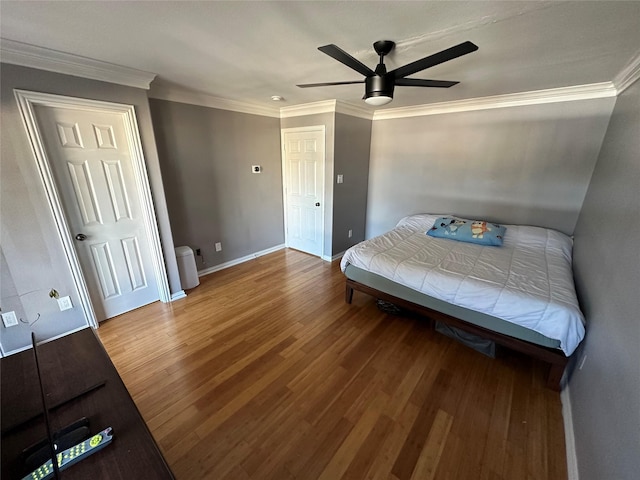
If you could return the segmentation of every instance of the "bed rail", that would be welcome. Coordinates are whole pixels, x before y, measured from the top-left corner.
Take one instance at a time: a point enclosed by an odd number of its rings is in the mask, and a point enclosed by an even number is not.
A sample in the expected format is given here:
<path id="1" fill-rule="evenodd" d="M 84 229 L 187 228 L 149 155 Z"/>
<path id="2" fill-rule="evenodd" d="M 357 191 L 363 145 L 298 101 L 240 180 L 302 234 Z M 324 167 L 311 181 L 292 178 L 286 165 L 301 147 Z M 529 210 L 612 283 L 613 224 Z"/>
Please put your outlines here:
<path id="1" fill-rule="evenodd" d="M 493 341 L 502 346 L 525 354 L 549 364 L 549 370 L 546 381 L 547 387 L 556 391 L 561 391 L 561 380 L 569 359 L 560 351 L 538 345 L 493 331 L 467 322 L 457 318 L 394 296 L 347 278 L 346 281 L 345 302 L 351 305 L 354 289 L 379 299 L 385 300 L 425 317 L 434 325 L 434 321 L 438 321 L 481 337 Z"/>

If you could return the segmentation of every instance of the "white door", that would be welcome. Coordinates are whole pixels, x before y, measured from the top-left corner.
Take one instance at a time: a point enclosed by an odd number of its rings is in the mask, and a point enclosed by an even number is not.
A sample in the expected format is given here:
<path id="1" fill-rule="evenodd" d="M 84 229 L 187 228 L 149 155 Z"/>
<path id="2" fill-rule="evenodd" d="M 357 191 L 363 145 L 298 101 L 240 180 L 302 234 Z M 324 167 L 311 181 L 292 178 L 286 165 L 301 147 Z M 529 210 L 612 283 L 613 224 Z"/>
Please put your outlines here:
<path id="1" fill-rule="evenodd" d="M 323 194 L 324 186 L 325 137 L 324 129 L 315 129 L 306 131 L 285 131 L 283 136 L 284 152 L 285 199 L 286 219 L 286 246 L 319 256 L 323 255 L 324 217 Z"/>
<path id="2" fill-rule="evenodd" d="M 36 105 L 34 111 L 39 132 L 60 197 L 71 236 L 75 239 L 75 247 L 98 322 L 160 299 L 140 198 L 132 163 L 130 144 L 122 113 Z"/>

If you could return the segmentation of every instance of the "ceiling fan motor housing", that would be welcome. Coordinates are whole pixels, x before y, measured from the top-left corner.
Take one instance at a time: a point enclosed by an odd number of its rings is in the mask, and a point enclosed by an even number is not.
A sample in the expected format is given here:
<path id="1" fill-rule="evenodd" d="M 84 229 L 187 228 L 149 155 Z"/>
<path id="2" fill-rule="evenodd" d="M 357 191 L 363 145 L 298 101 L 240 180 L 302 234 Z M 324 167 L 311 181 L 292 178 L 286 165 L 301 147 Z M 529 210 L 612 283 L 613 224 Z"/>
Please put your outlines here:
<path id="1" fill-rule="evenodd" d="M 394 87 L 395 85 L 395 78 L 391 75 L 384 75 L 380 76 L 376 75 L 365 78 L 365 98 L 383 96 L 393 98 Z"/>

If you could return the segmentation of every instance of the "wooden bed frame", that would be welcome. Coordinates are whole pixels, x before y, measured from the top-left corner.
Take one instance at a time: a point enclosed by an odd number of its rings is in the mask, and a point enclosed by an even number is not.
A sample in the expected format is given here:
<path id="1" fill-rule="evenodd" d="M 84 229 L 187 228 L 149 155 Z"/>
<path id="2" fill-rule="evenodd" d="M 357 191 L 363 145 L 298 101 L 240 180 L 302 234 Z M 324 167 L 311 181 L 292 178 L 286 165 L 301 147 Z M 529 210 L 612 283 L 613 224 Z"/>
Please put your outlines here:
<path id="1" fill-rule="evenodd" d="M 407 301 L 347 278 L 345 296 L 346 303 L 351 304 L 354 290 L 360 291 L 376 298 L 391 302 L 398 306 L 417 313 L 428 318 L 434 327 L 434 321 L 439 321 L 454 327 L 495 342 L 500 345 L 525 354 L 549 364 L 550 368 L 547 378 L 547 387 L 560 392 L 562 375 L 569 360 L 561 351 L 538 345 L 486 329 L 457 318 L 417 304 Z"/>

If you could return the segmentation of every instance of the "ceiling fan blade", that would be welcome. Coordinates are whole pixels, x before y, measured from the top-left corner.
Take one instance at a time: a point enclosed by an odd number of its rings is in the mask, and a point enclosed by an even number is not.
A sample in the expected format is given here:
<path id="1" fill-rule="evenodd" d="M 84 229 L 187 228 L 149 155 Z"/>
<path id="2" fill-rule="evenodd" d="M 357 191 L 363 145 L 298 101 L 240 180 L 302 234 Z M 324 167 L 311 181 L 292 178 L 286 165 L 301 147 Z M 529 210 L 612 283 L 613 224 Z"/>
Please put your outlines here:
<path id="1" fill-rule="evenodd" d="M 406 86 L 427 87 L 444 88 L 448 88 L 454 86 L 460 82 L 454 81 L 444 81 L 436 80 L 420 79 L 404 78 L 400 78 L 395 81 L 395 86 Z"/>
<path id="2" fill-rule="evenodd" d="M 375 75 L 375 72 L 358 60 L 340 48 L 333 44 L 319 47 L 317 49 L 328 55 L 354 70 L 367 77 Z"/>
<path id="3" fill-rule="evenodd" d="M 358 81 L 354 81 L 332 82 L 321 83 L 305 84 L 301 84 L 297 85 L 298 87 L 303 88 L 315 87 L 328 86 L 342 85 L 353 84 L 360 84 L 364 83 L 364 80 L 360 80 Z"/>
<path id="4" fill-rule="evenodd" d="M 432 55 L 413 62 L 402 67 L 398 68 L 388 73 L 394 75 L 397 80 L 398 79 L 408 76 L 423 70 L 478 50 L 477 46 L 471 42 L 467 41 Z"/>

